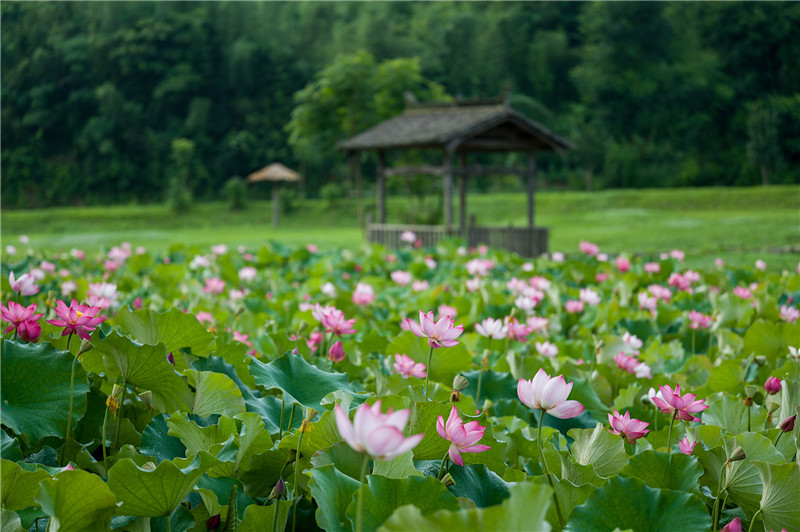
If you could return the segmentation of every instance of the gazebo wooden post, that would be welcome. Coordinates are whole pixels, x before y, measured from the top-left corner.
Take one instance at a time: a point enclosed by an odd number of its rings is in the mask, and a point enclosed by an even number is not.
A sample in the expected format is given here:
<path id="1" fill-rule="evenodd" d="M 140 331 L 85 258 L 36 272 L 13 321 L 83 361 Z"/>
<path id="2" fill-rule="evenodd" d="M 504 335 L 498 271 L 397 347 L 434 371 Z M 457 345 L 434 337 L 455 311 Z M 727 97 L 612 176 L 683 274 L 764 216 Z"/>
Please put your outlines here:
<path id="1" fill-rule="evenodd" d="M 386 158 L 386 154 L 385 150 L 378 150 L 377 181 L 377 213 L 378 223 L 382 224 L 386 223 L 385 192 L 385 178 Z"/>
<path id="2" fill-rule="evenodd" d="M 528 227 L 532 229 L 534 226 L 534 208 L 535 204 L 534 199 L 535 188 L 536 170 L 534 151 L 531 150 L 527 152 L 527 164 L 526 179 L 527 183 Z"/>
<path id="3" fill-rule="evenodd" d="M 272 225 L 275 229 L 279 226 L 279 214 L 280 210 L 279 205 L 279 191 L 280 183 L 276 181 L 272 183 Z"/>
<path id="4" fill-rule="evenodd" d="M 443 176 L 443 195 L 445 226 L 449 229 L 453 224 L 452 199 L 453 177 L 453 166 L 452 161 L 453 157 L 453 153 L 455 146 L 448 144 L 445 148 L 444 175 Z"/>
<path id="5" fill-rule="evenodd" d="M 459 224 L 462 234 L 465 229 L 466 225 L 466 207 L 467 183 L 466 164 L 467 154 L 465 150 L 459 151 L 460 168 L 461 172 L 459 178 Z"/>

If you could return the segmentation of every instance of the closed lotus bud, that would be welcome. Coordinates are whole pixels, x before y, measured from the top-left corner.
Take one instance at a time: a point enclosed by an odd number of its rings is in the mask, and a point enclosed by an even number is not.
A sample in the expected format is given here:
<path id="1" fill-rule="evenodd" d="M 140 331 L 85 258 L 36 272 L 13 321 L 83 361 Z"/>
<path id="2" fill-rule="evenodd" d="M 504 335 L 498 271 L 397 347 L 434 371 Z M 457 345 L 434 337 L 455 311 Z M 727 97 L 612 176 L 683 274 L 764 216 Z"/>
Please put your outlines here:
<path id="1" fill-rule="evenodd" d="M 156 468 L 156 464 L 153 462 L 148 461 L 141 468 L 147 471 L 154 471 Z"/>
<path id="2" fill-rule="evenodd" d="M 286 492 L 285 484 L 283 478 L 281 477 L 276 484 L 272 490 L 269 496 L 269 500 L 275 499 L 279 498 L 285 494 Z"/>
<path id="3" fill-rule="evenodd" d="M 766 357 L 762 355 L 760 355 L 755 357 L 754 361 L 757 365 L 761 366 L 764 366 L 768 361 Z"/>
<path id="4" fill-rule="evenodd" d="M 219 526 L 220 526 L 221 520 L 220 514 L 216 514 L 207 519 L 205 523 L 206 529 L 208 531 L 214 531 L 218 530 Z"/>
<path id="5" fill-rule="evenodd" d="M 766 381 L 764 385 L 764 389 L 769 395 L 774 395 L 781 391 L 781 380 L 775 377 L 771 376 Z"/>
<path id="6" fill-rule="evenodd" d="M 784 432 L 791 432 L 794 428 L 795 423 L 797 415 L 796 414 L 792 416 L 785 419 L 780 423 L 779 428 Z"/>
<path id="7" fill-rule="evenodd" d="M 458 374 L 454 379 L 453 384 L 453 388 L 459 392 L 465 389 L 469 384 L 469 380 L 464 377 Z"/>
<path id="8" fill-rule="evenodd" d="M 166 357 L 168 362 L 174 366 L 175 364 L 175 360 L 172 352 L 169 352 Z"/>
<path id="9" fill-rule="evenodd" d="M 79 352 L 78 354 L 80 355 L 84 353 L 89 351 L 94 348 L 90 341 L 83 339 L 80 346 Z"/>
<path id="10" fill-rule="evenodd" d="M 746 458 L 746 454 L 741 446 L 737 446 L 732 453 L 728 460 L 728 462 L 740 461 Z"/>
<path id="11" fill-rule="evenodd" d="M 447 473 L 441 480 L 445 487 L 449 487 L 455 485 L 455 482 L 453 478 L 450 474 L 451 473 Z"/>

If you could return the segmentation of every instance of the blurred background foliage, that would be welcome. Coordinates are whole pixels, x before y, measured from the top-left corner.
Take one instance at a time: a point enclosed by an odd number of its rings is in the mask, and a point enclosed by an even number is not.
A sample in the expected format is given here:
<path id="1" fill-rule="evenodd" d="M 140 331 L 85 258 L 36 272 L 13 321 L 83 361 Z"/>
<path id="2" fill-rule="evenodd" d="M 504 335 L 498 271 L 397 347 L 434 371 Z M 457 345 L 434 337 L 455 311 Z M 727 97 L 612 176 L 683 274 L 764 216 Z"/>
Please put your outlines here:
<path id="1" fill-rule="evenodd" d="M 2 207 L 163 202 L 168 193 L 174 202 L 221 198 L 225 183 L 277 160 L 300 171 L 306 177 L 301 195 L 335 200 L 350 189 L 344 156 L 334 143 L 402 110 L 407 92 L 420 101 L 495 97 L 510 89 L 514 107 L 578 144 L 578 149 L 563 157 L 541 155 L 539 165 L 545 187 L 581 189 L 800 183 L 800 3 L 760 3 L 395 2 L 2 2 Z M 475 180 L 475 188 L 514 191 L 517 181 Z M 371 182 L 370 159 L 365 155 L 365 181 Z M 251 192 L 267 196 L 266 186 Z"/>

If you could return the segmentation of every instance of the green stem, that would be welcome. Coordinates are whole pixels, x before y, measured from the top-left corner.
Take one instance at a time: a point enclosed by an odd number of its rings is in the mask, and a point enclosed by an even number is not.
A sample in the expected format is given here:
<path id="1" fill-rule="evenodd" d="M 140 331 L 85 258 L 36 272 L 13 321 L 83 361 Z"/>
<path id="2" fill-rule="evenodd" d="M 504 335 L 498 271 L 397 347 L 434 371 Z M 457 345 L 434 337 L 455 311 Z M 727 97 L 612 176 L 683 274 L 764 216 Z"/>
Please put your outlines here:
<path id="1" fill-rule="evenodd" d="M 166 532 L 171 532 L 171 527 L 170 516 L 169 514 L 165 516 L 166 526 Z"/>
<path id="2" fill-rule="evenodd" d="M 428 362 L 426 368 L 425 391 L 424 389 L 425 395 L 425 399 L 430 400 L 428 388 L 429 377 L 431 373 L 431 367 L 432 355 L 434 348 L 432 345 L 429 352 Z"/>
<path id="3" fill-rule="evenodd" d="M 537 442 L 538 450 L 543 472 L 547 479 L 550 486 L 553 491 L 553 499 L 555 508 L 561 529 L 563 529 L 565 525 L 563 517 L 561 513 L 560 507 L 554 485 L 549 473 L 544 457 L 543 450 L 542 438 L 541 434 L 545 412 L 542 410 L 540 414 L 538 427 Z"/>
<path id="4" fill-rule="evenodd" d="M 777 447 L 778 442 L 780 439 L 783 433 L 782 429 L 781 431 L 778 435 L 774 443 L 774 446 Z"/>
<path id="5" fill-rule="evenodd" d="M 102 428 L 102 453 L 103 457 L 104 465 L 107 469 L 107 453 L 106 446 L 107 440 L 106 436 L 107 432 L 107 426 L 108 414 L 109 408 L 106 406 Z"/>
<path id="6" fill-rule="evenodd" d="M 694 329 L 692 329 L 692 355 L 694 355 L 696 354 L 695 345 L 695 338 L 696 330 Z"/>
<path id="7" fill-rule="evenodd" d="M 285 398 L 284 394 L 282 394 L 281 403 L 281 413 L 280 420 L 279 435 L 279 439 L 282 439 L 282 435 L 284 420 L 284 407 L 285 409 L 284 402 Z"/>
<path id="8" fill-rule="evenodd" d="M 759 509 L 754 515 L 750 523 L 750 525 L 748 528 L 748 532 L 752 532 L 754 524 L 755 524 L 756 518 L 761 512 L 763 508 L 759 508 Z"/>
<path id="9" fill-rule="evenodd" d="M 277 532 L 280 507 L 280 498 L 279 496 L 276 500 L 275 507 L 275 513 L 274 517 L 273 522 L 272 532 Z"/>
<path id="10" fill-rule="evenodd" d="M 65 464 L 64 461 L 66 457 L 67 448 L 69 444 L 71 428 L 71 421 L 73 405 L 73 393 L 74 387 L 75 367 L 78 357 L 79 356 L 75 356 L 72 364 L 70 386 L 70 396 L 68 412 L 68 421 L 66 430 L 64 447 L 62 452 L 61 463 L 62 468 Z M 68 338 L 67 347 L 67 351 L 69 351 L 69 345 L 72 335 L 72 331 Z"/>
<path id="11" fill-rule="evenodd" d="M 437 480 L 441 480 L 442 476 L 443 476 L 444 464 L 446 463 L 449 458 L 449 450 L 448 450 L 442 460 L 440 466 L 437 476 Z"/>
<path id="12" fill-rule="evenodd" d="M 751 430 L 751 414 L 752 406 L 748 406 L 747 409 L 747 431 L 750 432 Z"/>
<path id="13" fill-rule="evenodd" d="M 290 414 L 289 423 L 287 427 L 287 431 L 290 431 L 293 425 L 293 421 L 295 409 L 295 406 L 293 402 L 292 404 L 291 412 Z"/>
<path id="14" fill-rule="evenodd" d="M 717 510 L 718 510 L 720 498 L 723 490 L 725 489 L 722 484 L 722 478 L 725 471 L 725 466 L 723 466 L 720 471 L 718 482 L 718 493 L 716 498 L 714 504 L 712 511 L 713 524 L 712 528 L 712 532 L 716 532 L 719 521 L 719 516 Z M 724 510 L 724 506 L 720 510 L 721 513 Z"/>
<path id="15" fill-rule="evenodd" d="M 668 434 L 668 443 L 667 450 L 668 454 L 671 454 L 671 441 L 672 431 L 675 419 L 677 416 L 678 411 L 676 409 L 673 413 L 673 414 L 672 418 L 670 422 Z"/>
<path id="16" fill-rule="evenodd" d="M 127 389 L 127 383 L 123 381 L 122 390 L 123 388 L 121 399 L 119 403 L 117 415 L 117 422 L 115 438 L 113 448 L 116 449 L 118 448 L 121 425 L 122 415 Z"/>
<path id="17" fill-rule="evenodd" d="M 304 433 L 303 429 L 306 427 L 301 427 L 301 430 L 297 445 L 294 469 L 294 494 L 295 502 L 293 507 L 292 528 L 292 532 L 295 532 L 296 520 L 296 515 L 297 505 L 299 501 L 299 469 L 300 451 Z M 293 406 L 292 415 L 294 414 L 294 404 Z"/>
<path id="18" fill-rule="evenodd" d="M 482 380 L 483 370 L 481 364 L 481 368 L 479 370 L 479 375 L 477 385 L 477 391 L 476 395 L 475 404 L 476 408 L 480 409 L 479 396 L 480 398 Z"/>
<path id="19" fill-rule="evenodd" d="M 356 527 L 356 532 L 362 532 L 363 528 L 363 496 L 366 489 L 366 477 L 370 459 L 369 455 L 365 454 L 359 478 L 359 480 L 362 485 L 359 489 L 358 493 L 357 504 Z"/>
<path id="20" fill-rule="evenodd" d="M 238 500 L 237 496 L 238 486 L 235 481 L 234 481 L 231 487 L 226 522 L 223 528 L 222 527 L 223 532 L 231 531 L 235 532 L 238 528 Z"/>

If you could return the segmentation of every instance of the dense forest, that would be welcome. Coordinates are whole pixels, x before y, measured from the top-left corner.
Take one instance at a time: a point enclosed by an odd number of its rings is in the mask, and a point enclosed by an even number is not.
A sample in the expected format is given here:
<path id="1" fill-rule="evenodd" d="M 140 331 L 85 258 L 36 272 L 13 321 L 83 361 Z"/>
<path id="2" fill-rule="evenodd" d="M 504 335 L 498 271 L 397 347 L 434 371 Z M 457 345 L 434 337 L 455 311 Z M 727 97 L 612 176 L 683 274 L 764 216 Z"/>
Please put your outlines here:
<path id="1" fill-rule="evenodd" d="M 306 174 L 305 193 L 316 197 L 325 183 L 343 180 L 344 154 L 335 151 L 335 142 L 403 109 L 403 94 L 410 91 L 419 99 L 494 98 L 510 90 L 514 107 L 574 142 L 579 148 L 563 157 L 543 157 L 540 174 L 547 185 L 580 188 L 740 185 L 800 182 L 800 3 L 758 2 L 485 2 L 2 2 L 2 205 L 7 208 L 68 204 L 163 201 L 170 183 L 180 175 L 197 200 L 217 197 L 230 177 L 242 176 L 277 160 Z"/>

